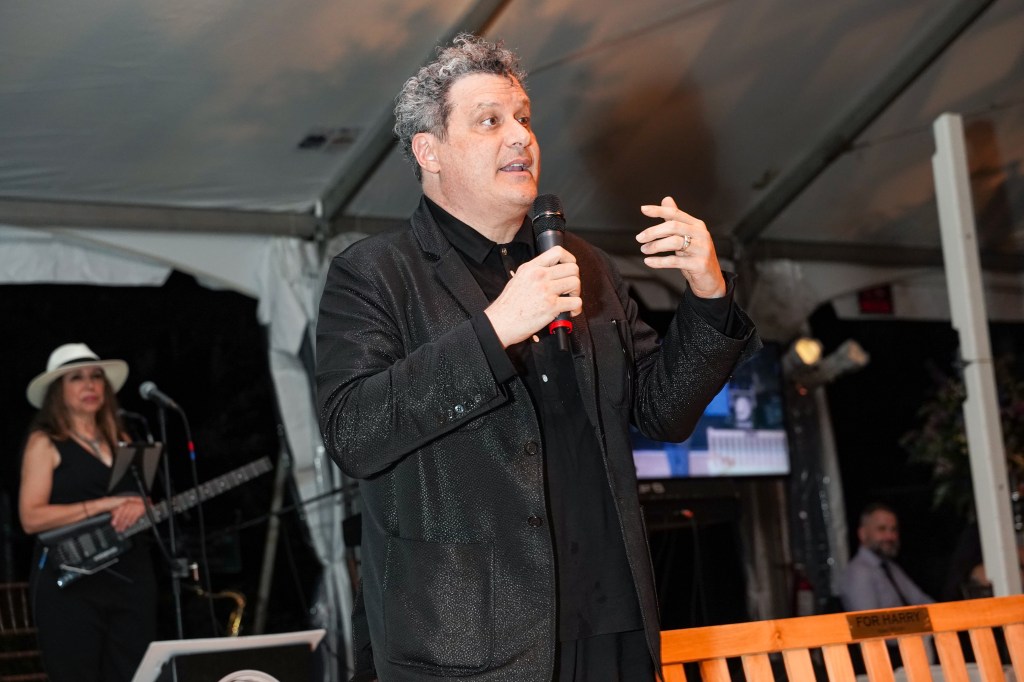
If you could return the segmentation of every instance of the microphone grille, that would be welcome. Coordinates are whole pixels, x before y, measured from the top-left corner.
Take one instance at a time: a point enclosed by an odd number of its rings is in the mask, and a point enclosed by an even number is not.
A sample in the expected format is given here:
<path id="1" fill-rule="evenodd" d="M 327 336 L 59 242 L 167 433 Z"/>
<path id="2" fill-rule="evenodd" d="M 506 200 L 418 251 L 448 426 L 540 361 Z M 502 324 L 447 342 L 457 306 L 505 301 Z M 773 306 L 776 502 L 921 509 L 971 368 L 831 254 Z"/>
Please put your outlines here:
<path id="1" fill-rule="evenodd" d="M 151 381 L 144 381 L 139 387 L 139 393 L 142 398 L 148 399 L 151 393 L 156 389 L 156 385 Z"/>
<path id="2" fill-rule="evenodd" d="M 542 194 L 537 196 L 533 203 L 532 208 L 533 231 L 535 236 L 543 232 L 551 230 L 564 231 L 565 227 L 565 219 L 561 201 L 557 195 L 551 194 Z"/>

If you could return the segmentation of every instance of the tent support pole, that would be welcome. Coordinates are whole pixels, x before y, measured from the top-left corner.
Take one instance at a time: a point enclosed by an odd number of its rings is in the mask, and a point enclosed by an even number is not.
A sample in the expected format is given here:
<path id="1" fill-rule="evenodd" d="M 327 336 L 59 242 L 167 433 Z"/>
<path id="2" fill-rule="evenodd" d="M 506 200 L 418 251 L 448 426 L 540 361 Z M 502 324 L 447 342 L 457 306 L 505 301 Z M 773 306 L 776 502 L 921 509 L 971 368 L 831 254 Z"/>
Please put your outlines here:
<path id="1" fill-rule="evenodd" d="M 280 531 L 280 515 L 283 504 L 284 486 L 291 473 L 291 456 L 288 446 L 283 424 L 279 423 L 277 428 L 280 452 L 276 468 L 272 500 L 270 508 L 254 617 L 253 634 L 264 634 L 270 593 L 273 580 L 274 566 Z"/>
<path id="2" fill-rule="evenodd" d="M 963 406 L 975 505 L 981 537 L 983 564 L 997 596 L 1021 593 L 1021 580 L 1013 528 L 1009 485 L 982 281 L 962 119 L 958 114 L 940 115 L 932 125 L 937 148 L 932 160 L 952 324 L 959 334 L 963 371 L 967 397 Z"/>

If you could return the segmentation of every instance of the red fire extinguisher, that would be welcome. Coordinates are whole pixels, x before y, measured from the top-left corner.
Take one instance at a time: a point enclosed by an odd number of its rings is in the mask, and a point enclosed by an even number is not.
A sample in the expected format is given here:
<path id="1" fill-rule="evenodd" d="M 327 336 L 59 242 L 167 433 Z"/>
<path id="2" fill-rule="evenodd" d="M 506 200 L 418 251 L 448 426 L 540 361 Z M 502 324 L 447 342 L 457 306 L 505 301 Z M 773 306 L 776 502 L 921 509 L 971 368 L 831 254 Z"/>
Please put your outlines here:
<path id="1" fill-rule="evenodd" d="M 805 572 L 804 568 L 802 564 L 794 564 L 794 615 L 798 617 L 803 616 L 815 615 L 815 599 L 813 587 Z"/>

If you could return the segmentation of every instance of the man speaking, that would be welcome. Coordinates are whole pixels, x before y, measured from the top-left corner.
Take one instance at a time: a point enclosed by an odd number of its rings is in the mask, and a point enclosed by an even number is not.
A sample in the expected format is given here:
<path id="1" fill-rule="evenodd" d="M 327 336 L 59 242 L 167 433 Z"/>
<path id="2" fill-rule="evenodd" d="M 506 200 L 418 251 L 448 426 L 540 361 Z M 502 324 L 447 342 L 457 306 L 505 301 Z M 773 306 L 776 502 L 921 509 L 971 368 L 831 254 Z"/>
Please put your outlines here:
<path id="1" fill-rule="evenodd" d="M 737 364 L 761 345 L 747 316 L 733 302 L 733 275 L 723 275 L 706 225 L 679 209 L 671 198 L 639 208 L 648 225 L 635 236 L 649 268 L 680 270 L 689 287 L 663 340 L 638 318 L 637 308 L 610 257 L 570 233 L 538 250 L 532 220 L 541 164 L 523 72 L 511 50 L 463 34 L 407 82 L 395 102 L 395 132 L 422 185 L 423 197 L 406 230 L 365 238 L 334 258 L 322 296 L 317 331 L 317 372 L 321 427 L 328 450 L 345 474 L 360 480 L 363 515 L 361 600 L 354 616 L 357 679 L 531 681 L 653 680 L 660 653 L 656 595 L 628 435 L 630 421 L 651 439 L 683 441 Z M 558 213 L 547 200 L 539 213 Z"/>

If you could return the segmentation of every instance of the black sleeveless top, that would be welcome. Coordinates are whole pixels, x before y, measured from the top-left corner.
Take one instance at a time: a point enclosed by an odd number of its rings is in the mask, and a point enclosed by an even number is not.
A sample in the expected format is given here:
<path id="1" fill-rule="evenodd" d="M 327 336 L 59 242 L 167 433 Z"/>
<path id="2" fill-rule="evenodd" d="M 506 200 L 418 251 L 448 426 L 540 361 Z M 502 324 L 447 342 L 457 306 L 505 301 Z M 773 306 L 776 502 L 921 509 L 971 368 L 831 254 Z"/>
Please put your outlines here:
<path id="1" fill-rule="evenodd" d="M 123 494 L 139 494 L 132 476 L 126 473 L 113 489 L 108 491 L 112 469 L 92 454 L 72 438 L 61 441 L 50 437 L 61 458 L 60 464 L 54 469 L 49 503 L 54 504 L 72 504 L 107 496 Z M 143 586 L 151 586 L 153 579 L 148 545 L 142 533 L 132 538 L 131 548 L 121 556 L 114 569 L 122 574 L 131 576 Z M 82 592 L 80 585 L 90 585 L 87 590 L 105 589 L 124 590 L 124 578 L 110 578 L 102 573 L 74 584 Z M 37 539 L 34 546 L 31 570 L 33 584 L 41 570 L 52 571 L 54 562 L 42 562 L 42 545 Z M 48 589 L 57 590 L 56 584 L 48 579 L 43 581 Z"/>
<path id="2" fill-rule="evenodd" d="M 63 441 L 51 439 L 61 457 L 60 465 L 54 470 L 50 498 L 50 504 L 68 504 L 116 494 L 137 492 L 130 476 L 126 474 L 112 490 L 108 490 L 112 469 L 88 451 L 75 440 L 70 437 Z"/>

